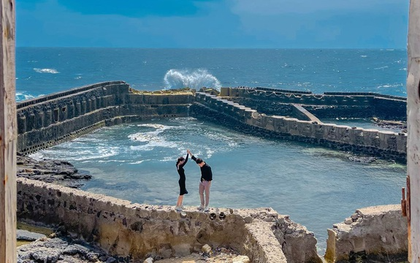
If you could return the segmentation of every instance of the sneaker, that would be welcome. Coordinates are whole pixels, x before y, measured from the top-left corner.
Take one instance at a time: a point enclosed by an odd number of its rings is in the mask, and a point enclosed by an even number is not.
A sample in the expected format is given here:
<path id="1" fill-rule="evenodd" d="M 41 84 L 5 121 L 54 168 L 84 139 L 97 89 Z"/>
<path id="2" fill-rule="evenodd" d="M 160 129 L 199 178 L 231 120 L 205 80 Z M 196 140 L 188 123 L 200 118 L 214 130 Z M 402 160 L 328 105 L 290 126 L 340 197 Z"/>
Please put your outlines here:
<path id="1" fill-rule="evenodd" d="M 205 207 L 204 210 L 204 212 L 209 212 L 211 210 L 207 207 Z"/>
<path id="2" fill-rule="evenodd" d="M 199 206 L 197 209 L 199 211 L 201 211 L 205 208 L 203 206 Z"/>
<path id="3" fill-rule="evenodd" d="M 178 212 L 182 211 L 183 208 L 178 206 L 176 206 L 175 210 Z"/>

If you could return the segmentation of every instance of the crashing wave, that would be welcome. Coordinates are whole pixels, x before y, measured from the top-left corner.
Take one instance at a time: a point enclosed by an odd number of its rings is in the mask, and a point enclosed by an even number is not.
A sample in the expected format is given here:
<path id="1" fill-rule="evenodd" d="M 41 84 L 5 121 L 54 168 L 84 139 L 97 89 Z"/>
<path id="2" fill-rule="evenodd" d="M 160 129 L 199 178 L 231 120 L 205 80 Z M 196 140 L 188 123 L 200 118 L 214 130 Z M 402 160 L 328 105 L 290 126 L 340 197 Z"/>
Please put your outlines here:
<path id="1" fill-rule="evenodd" d="M 220 81 L 214 76 L 205 69 L 201 69 L 189 70 L 185 69 L 181 70 L 175 69 L 171 69 L 165 74 L 164 81 L 165 85 L 165 89 L 179 89 L 183 88 L 188 87 L 192 89 L 200 89 L 204 87 L 220 90 L 221 86 Z"/>

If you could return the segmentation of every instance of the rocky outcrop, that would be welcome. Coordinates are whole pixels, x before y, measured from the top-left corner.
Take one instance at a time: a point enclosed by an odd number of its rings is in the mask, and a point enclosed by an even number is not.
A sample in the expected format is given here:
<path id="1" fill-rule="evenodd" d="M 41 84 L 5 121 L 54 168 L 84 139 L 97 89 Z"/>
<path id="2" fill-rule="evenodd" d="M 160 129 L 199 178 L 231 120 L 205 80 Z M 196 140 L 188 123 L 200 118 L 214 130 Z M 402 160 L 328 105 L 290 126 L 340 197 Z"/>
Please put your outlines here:
<path id="1" fill-rule="evenodd" d="M 334 225 L 332 229 L 328 229 L 328 233 L 327 248 L 325 258 L 328 262 L 345 262 L 361 259 L 366 260 L 378 260 L 381 262 L 395 262 L 390 259 L 406 260 L 408 247 L 407 230 L 407 219 L 402 216 L 400 205 L 387 205 L 370 207 L 357 210 L 354 214 L 343 222 Z"/>
<path id="2" fill-rule="evenodd" d="M 26 230 L 21 229 L 17 229 L 17 233 L 16 231 L 17 236 L 17 240 L 20 241 L 34 241 L 41 238 L 45 238 L 46 236 L 42 234 L 33 232 Z"/>
<path id="3" fill-rule="evenodd" d="M 59 226 L 54 230 L 47 226 L 32 221 L 30 222 L 21 222 L 21 226 L 31 229 L 31 231 L 24 229 L 17 229 L 17 240 L 26 242 L 31 241 L 32 243 L 25 244 L 18 246 L 17 253 L 17 263 L 26 263 L 45 262 L 50 263 L 61 262 L 84 263 L 94 262 L 99 263 L 106 263 L 129 262 L 121 258 L 108 255 L 104 250 L 94 244 L 85 242 L 84 240 L 78 239 L 76 235 L 68 233 L 64 226 Z M 199 262 L 218 263 L 223 262 L 250 263 L 249 257 L 244 255 L 239 255 L 238 252 L 231 248 L 221 247 L 217 247 L 213 248 L 206 243 L 200 251 L 184 257 L 179 257 L 164 259 L 160 256 L 150 256 L 143 262 L 148 263 L 170 263 Z M 45 228 L 51 231 L 47 236 L 37 232 L 45 232 Z"/>
<path id="4" fill-rule="evenodd" d="M 288 263 L 310 262 L 315 263 L 321 263 L 322 261 L 317 253 L 316 247 L 317 241 L 315 237 L 313 232 L 308 231 L 305 227 L 290 220 L 289 216 L 285 216 L 276 221 L 274 228 L 274 234 L 282 247 Z M 306 253 L 302 253 L 303 250 Z"/>
<path id="5" fill-rule="evenodd" d="M 52 262 L 50 263 L 61 262 L 83 263 L 86 262 L 104 262 L 109 263 L 118 262 L 118 258 L 110 257 L 100 248 L 91 246 L 91 245 L 81 240 L 75 240 L 64 237 L 54 237 L 52 238 L 41 238 L 29 244 L 18 247 L 17 252 L 17 262 L 19 263 Z"/>
<path id="6" fill-rule="evenodd" d="M 82 186 L 84 181 L 91 179 L 92 176 L 88 174 L 80 174 L 76 168 L 73 165 L 66 161 L 58 160 L 36 160 L 27 156 L 17 155 L 17 177 L 26 178 L 30 179 L 37 180 L 49 183 L 53 183 L 73 188 L 78 188 Z"/>

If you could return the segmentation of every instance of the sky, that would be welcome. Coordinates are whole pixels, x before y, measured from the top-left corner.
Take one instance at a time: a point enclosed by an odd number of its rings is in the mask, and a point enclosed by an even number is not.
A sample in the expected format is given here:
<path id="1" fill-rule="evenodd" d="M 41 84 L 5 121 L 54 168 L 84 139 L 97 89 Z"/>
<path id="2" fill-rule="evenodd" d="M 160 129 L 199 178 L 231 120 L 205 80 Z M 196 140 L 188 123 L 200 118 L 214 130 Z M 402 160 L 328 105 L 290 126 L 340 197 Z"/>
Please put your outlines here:
<path id="1" fill-rule="evenodd" d="M 407 43 L 409 0 L 117 0 L 16 0 L 16 47 L 122 47 L 145 48 L 397 48 L 406 49 Z"/>

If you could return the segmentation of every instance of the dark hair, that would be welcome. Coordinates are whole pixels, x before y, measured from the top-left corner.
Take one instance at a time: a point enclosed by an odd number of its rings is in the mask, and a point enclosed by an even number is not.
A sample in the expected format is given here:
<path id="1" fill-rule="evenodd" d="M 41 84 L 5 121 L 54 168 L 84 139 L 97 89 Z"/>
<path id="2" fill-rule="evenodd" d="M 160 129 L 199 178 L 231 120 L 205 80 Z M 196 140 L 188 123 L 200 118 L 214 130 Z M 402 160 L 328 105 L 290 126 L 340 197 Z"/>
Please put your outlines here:
<path id="1" fill-rule="evenodd" d="M 197 158 L 196 161 L 197 164 L 199 164 L 203 162 L 204 161 L 200 158 Z"/>
<path id="2" fill-rule="evenodd" d="M 178 158 L 176 164 L 177 165 L 182 161 L 186 160 L 185 159 L 185 158 L 181 156 L 181 157 Z"/>

